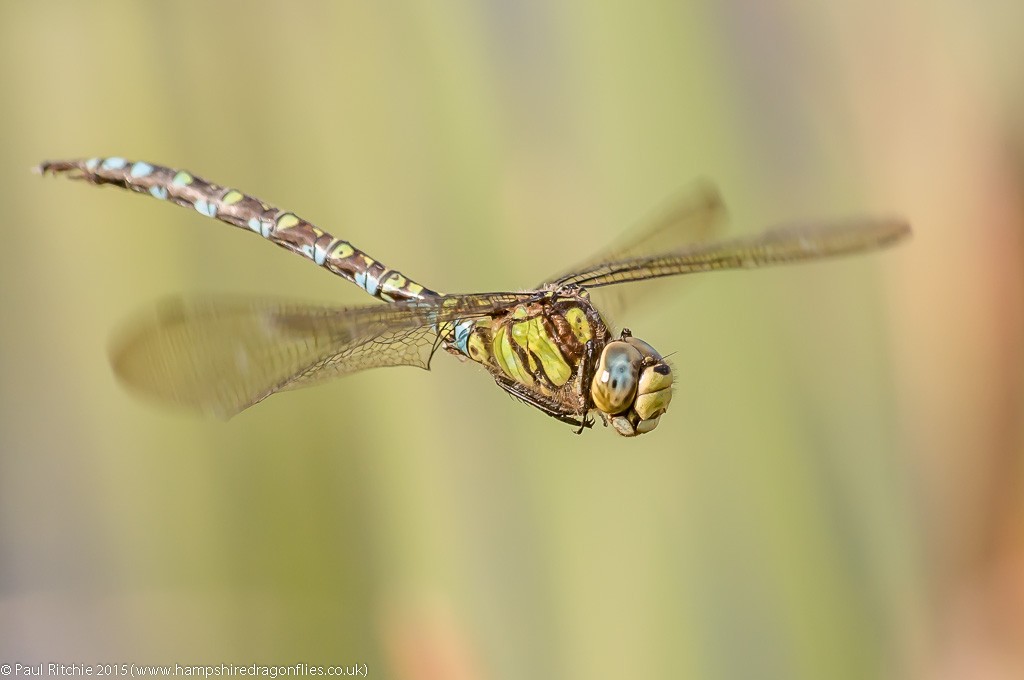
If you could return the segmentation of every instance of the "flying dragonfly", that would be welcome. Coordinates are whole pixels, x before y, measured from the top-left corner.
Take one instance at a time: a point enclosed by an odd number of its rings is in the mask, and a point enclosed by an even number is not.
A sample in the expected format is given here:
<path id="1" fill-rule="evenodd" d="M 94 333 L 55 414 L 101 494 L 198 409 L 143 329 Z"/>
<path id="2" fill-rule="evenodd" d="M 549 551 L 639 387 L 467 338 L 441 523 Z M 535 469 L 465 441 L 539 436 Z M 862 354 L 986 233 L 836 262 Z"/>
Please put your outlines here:
<path id="1" fill-rule="evenodd" d="M 155 317 L 135 324 L 116 343 L 111 356 L 115 372 L 131 388 L 162 401 L 226 419 L 278 392 L 305 387 L 361 370 L 386 366 L 416 366 L 427 369 L 438 348 L 483 367 L 500 387 L 515 398 L 581 431 L 595 423 L 594 412 L 620 435 L 631 437 L 655 430 L 672 399 L 673 371 L 659 351 L 624 328 L 616 336 L 589 294 L 592 289 L 685 274 L 800 262 L 881 249 L 910 236 L 910 226 L 902 219 L 860 217 L 836 222 L 779 226 L 756 235 L 726 240 L 709 238 L 724 212 L 718 192 L 706 183 L 691 188 L 667 213 L 573 268 L 527 291 L 447 294 L 430 289 L 296 215 L 227 186 L 215 184 L 189 172 L 117 157 L 42 162 L 37 173 L 60 175 L 98 185 L 113 185 L 182 206 L 260 236 L 307 258 L 386 304 L 350 307 L 329 307 L 255 299 L 172 300 L 159 306 Z"/>

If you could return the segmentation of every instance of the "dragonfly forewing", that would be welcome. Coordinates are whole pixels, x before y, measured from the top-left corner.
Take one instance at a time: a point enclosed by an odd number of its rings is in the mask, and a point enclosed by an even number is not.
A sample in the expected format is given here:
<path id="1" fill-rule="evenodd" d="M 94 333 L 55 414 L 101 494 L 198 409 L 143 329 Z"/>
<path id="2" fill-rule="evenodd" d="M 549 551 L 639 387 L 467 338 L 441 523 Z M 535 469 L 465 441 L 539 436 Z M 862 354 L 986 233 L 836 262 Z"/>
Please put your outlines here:
<path id="1" fill-rule="evenodd" d="M 727 211 L 717 187 L 711 182 L 703 178 L 690 184 L 610 244 L 569 270 L 549 278 L 542 286 L 558 286 L 560 282 L 571 283 L 573 275 L 595 269 L 610 262 L 631 258 L 636 259 L 680 250 L 698 243 L 707 243 L 721 236 L 727 217 Z M 624 317 L 626 311 L 637 311 L 658 298 L 666 282 L 659 279 L 652 279 L 636 285 L 610 288 L 599 288 L 592 291 L 592 298 L 607 322 Z"/>
<path id="2" fill-rule="evenodd" d="M 898 218 L 861 218 L 841 222 L 789 225 L 770 229 L 757 235 L 690 246 L 677 251 L 641 257 L 626 258 L 600 264 L 592 268 L 565 275 L 555 283 L 572 284 L 593 288 L 669 276 L 718 270 L 754 268 L 860 253 L 887 247 L 909 236 L 911 231 L 908 223 Z"/>

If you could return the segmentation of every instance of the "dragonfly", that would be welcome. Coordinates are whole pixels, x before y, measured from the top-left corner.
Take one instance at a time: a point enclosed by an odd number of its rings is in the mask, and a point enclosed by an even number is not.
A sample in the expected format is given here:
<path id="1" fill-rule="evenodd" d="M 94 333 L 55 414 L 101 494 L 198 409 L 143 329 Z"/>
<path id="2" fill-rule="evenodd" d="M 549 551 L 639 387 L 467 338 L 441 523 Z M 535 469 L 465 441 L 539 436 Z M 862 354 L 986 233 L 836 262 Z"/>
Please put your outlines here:
<path id="1" fill-rule="evenodd" d="M 525 291 L 448 294 L 432 290 L 304 219 L 229 186 L 212 183 L 187 171 L 118 157 L 44 161 L 35 171 L 125 189 L 178 205 L 258 235 L 351 282 L 384 304 L 342 307 L 289 303 L 259 298 L 173 299 L 158 306 L 154 315 L 131 326 L 115 343 L 110 356 L 115 373 L 130 388 L 163 402 L 227 419 L 279 392 L 306 387 L 366 369 L 390 366 L 412 366 L 428 369 L 438 349 L 483 367 L 502 391 L 581 432 L 599 419 L 621 436 L 632 437 L 654 431 L 670 405 L 674 388 L 672 368 L 662 354 L 624 328 L 616 334 L 591 297 L 590 290 L 679 275 L 808 261 L 887 248 L 911 235 L 909 224 L 897 217 L 868 217 L 778 226 L 754 235 L 730 239 L 712 238 L 725 210 L 715 186 L 703 182 L 691 188 L 668 211 L 569 270 Z"/>

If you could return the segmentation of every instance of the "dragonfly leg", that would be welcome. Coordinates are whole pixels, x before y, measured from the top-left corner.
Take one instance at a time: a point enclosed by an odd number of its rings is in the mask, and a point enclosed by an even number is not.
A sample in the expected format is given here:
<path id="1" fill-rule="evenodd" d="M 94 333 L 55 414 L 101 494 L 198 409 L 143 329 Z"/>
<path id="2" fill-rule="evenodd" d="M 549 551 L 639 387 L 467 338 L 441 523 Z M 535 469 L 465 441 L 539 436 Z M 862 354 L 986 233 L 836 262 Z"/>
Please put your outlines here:
<path id="1" fill-rule="evenodd" d="M 561 422 L 581 428 L 588 427 L 585 414 L 581 417 L 574 413 L 568 412 L 562 407 L 556 403 L 545 399 L 516 382 L 503 376 L 494 376 L 496 384 L 517 400 L 534 407 Z"/>
<path id="2" fill-rule="evenodd" d="M 579 428 L 574 433 L 578 435 L 582 434 L 585 429 L 592 428 L 595 423 L 595 421 L 592 417 L 588 416 L 584 416 L 581 420 L 579 424 Z"/>

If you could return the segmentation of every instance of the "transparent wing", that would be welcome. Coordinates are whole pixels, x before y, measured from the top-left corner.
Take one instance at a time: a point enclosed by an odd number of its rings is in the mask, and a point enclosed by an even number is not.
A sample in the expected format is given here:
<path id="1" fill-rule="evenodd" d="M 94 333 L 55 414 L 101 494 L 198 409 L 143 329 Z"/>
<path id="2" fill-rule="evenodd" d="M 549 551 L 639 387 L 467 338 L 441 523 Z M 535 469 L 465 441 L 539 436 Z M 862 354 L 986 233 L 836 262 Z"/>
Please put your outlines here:
<path id="1" fill-rule="evenodd" d="M 626 259 L 634 259 L 676 251 L 685 246 L 707 241 L 721 232 L 726 220 L 727 213 L 717 188 L 707 180 L 701 180 L 687 187 L 659 213 L 628 231 L 621 237 L 585 261 L 578 263 L 571 270 L 550 278 L 549 282 L 559 283 L 572 281 L 578 274 L 592 271 L 602 265 Z"/>
<path id="2" fill-rule="evenodd" d="M 447 322 L 490 314 L 522 301 L 535 299 L 536 294 L 495 293 L 440 297 L 436 300 L 345 308 L 333 308 L 257 299 L 220 298 L 192 300 L 174 299 L 160 305 L 154 314 L 134 320 L 112 343 L 111 360 L 116 373 L 125 384 L 148 397 L 226 419 L 282 389 L 293 389 L 368 368 L 404 365 L 428 368 L 430 351 Z"/>
<path id="3" fill-rule="evenodd" d="M 567 275 L 557 280 L 558 285 L 572 283 L 590 287 L 595 287 L 712 270 L 750 268 L 812 260 L 873 250 L 889 246 L 910 235 L 911 231 L 907 222 L 897 218 L 859 218 L 841 222 L 783 226 L 752 236 L 688 246 L 675 251 L 654 255 L 622 258 Z"/>
<path id="4" fill-rule="evenodd" d="M 342 346 L 337 352 L 318 359 L 282 384 L 281 390 L 293 390 L 315 385 L 365 369 L 393 366 L 414 366 L 429 370 L 430 357 L 439 340 L 439 333 L 431 326 L 422 326 L 414 328 L 385 332 L 360 344 Z"/>

